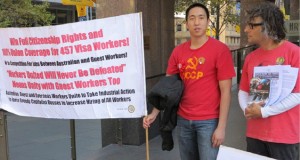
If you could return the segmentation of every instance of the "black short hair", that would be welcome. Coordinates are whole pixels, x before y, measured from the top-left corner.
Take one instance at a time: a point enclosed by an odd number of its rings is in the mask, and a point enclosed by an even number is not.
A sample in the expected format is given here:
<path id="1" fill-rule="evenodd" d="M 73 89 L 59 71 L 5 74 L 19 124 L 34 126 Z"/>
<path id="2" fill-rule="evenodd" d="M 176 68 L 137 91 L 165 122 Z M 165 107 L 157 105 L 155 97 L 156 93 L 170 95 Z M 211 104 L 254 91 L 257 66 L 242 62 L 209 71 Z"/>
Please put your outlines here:
<path id="1" fill-rule="evenodd" d="M 186 22 L 188 20 L 188 16 L 189 12 L 192 8 L 199 7 L 204 9 L 206 13 L 207 17 L 208 20 L 209 18 L 209 12 L 208 8 L 204 5 L 200 3 L 193 3 L 193 4 L 189 6 L 186 10 L 186 15 L 185 16 Z"/>

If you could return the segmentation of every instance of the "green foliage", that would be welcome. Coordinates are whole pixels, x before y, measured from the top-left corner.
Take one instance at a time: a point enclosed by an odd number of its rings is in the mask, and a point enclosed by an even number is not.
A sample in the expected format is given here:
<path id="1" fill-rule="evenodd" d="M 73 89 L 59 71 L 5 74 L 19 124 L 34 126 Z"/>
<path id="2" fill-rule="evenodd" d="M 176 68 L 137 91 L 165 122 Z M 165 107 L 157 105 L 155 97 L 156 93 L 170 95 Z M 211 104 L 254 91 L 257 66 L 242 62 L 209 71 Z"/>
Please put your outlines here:
<path id="1" fill-rule="evenodd" d="M 236 2 L 235 0 L 175 0 L 175 13 L 184 12 L 186 8 L 193 3 L 198 2 L 204 4 L 210 11 L 210 13 L 214 13 L 214 18 L 211 18 L 212 22 L 210 27 L 216 32 L 216 38 L 218 39 L 220 34 L 223 32 L 228 25 L 234 25 L 239 24 L 239 16 L 235 13 L 233 13 Z"/>
<path id="2" fill-rule="evenodd" d="M 196 2 L 198 2 L 204 4 L 205 4 L 205 1 L 207 0 L 175 0 L 175 11 L 176 13 L 185 12 L 185 11 L 187 8 L 187 7 Z"/>
<path id="3" fill-rule="evenodd" d="M 50 4 L 46 2 L 39 4 L 34 4 L 33 5 L 32 0 L 0 0 L 0 28 L 9 27 L 24 27 L 43 26 L 50 25 L 55 16 L 48 12 L 47 9 L 48 8 Z"/>

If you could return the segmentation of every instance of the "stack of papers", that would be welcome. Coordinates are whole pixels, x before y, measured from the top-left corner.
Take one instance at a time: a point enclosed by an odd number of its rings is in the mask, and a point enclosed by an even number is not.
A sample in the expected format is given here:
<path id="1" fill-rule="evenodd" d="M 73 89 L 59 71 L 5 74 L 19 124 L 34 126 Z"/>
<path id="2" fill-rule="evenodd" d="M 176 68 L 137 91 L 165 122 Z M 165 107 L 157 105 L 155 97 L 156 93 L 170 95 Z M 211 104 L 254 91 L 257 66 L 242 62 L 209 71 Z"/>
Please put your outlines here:
<path id="1" fill-rule="evenodd" d="M 254 70 L 254 77 L 251 81 L 250 84 L 250 91 L 248 103 L 250 104 L 254 102 L 256 103 L 260 103 L 260 102 L 264 103 L 264 106 L 270 106 L 275 104 L 278 103 L 289 95 L 292 91 L 295 86 L 298 75 L 298 68 L 291 67 L 290 65 L 277 65 L 273 66 L 265 66 L 255 67 Z"/>

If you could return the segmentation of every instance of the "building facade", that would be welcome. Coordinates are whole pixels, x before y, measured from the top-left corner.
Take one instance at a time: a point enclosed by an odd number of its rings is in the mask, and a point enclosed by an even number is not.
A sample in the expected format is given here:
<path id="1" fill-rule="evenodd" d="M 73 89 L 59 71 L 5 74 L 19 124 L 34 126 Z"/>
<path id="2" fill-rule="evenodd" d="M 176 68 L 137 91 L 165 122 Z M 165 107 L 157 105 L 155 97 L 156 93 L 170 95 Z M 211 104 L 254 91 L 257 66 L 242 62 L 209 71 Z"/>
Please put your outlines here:
<path id="1" fill-rule="evenodd" d="M 77 15 L 76 6 L 72 5 L 63 5 L 61 1 L 62 0 L 33 0 L 33 2 L 38 3 L 44 2 L 46 1 L 50 3 L 49 12 L 51 12 L 54 16 L 55 14 L 55 18 L 52 22 L 52 25 L 56 25 L 68 23 L 77 22 L 79 21 L 79 19 Z M 91 17 L 87 19 L 95 19 L 96 17 L 96 7 L 89 7 L 88 12 L 88 16 L 90 16 Z"/>

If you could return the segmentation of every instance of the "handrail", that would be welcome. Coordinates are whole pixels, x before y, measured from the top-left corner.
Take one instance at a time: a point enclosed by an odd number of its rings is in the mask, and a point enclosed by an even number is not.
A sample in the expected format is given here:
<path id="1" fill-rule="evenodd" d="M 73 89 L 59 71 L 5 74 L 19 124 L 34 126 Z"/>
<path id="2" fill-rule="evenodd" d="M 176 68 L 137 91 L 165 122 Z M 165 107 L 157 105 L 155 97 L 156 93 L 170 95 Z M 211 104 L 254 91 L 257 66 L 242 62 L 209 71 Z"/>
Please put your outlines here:
<path id="1" fill-rule="evenodd" d="M 248 49 L 249 48 L 254 48 L 258 46 L 255 45 L 248 45 L 250 46 L 245 46 L 237 49 L 231 50 L 229 51 L 234 52 L 240 50 Z"/>
<path id="2" fill-rule="evenodd" d="M 146 76 L 146 80 L 155 78 L 163 76 L 167 75 L 165 74 L 167 73 L 162 73 L 160 74 L 147 77 Z"/>

